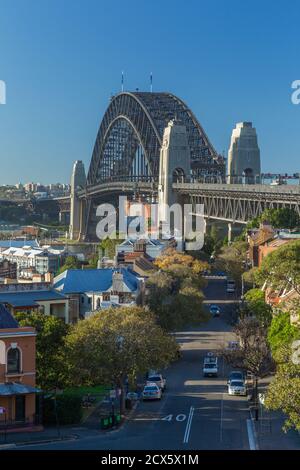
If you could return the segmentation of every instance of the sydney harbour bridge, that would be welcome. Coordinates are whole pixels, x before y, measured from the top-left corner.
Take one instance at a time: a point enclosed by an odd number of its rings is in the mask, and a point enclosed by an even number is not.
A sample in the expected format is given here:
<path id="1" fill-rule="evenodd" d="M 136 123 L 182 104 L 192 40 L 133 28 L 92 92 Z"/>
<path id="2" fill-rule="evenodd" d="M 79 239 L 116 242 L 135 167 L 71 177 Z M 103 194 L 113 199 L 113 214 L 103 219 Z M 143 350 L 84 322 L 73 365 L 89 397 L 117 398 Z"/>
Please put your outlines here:
<path id="1" fill-rule="evenodd" d="M 195 115 L 181 99 L 170 93 L 138 92 L 122 92 L 112 97 L 101 123 L 96 139 L 87 176 L 85 177 L 82 162 L 76 162 L 73 169 L 71 199 L 62 198 L 59 202 L 62 212 L 70 210 L 70 238 L 89 241 L 96 238 L 95 226 L 97 222 L 96 209 L 101 202 L 117 202 L 118 195 L 124 195 L 133 200 L 138 199 L 147 202 L 159 201 L 159 191 L 168 193 L 167 202 L 192 203 L 195 208 L 197 203 L 204 204 L 204 216 L 208 218 L 234 223 L 244 224 L 267 208 L 278 207 L 294 207 L 300 215 L 300 196 L 299 187 L 290 185 L 273 187 L 267 185 L 255 184 L 255 180 L 248 184 L 227 184 L 225 159 L 216 151 Z M 164 141 L 168 126 L 179 129 L 181 141 L 175 136 L 176 157 L 172 157 L 171 152 L 163 153 L 172 144 Z M 167 179 L 163 179 L 163 174 L 169 172 Z"/>

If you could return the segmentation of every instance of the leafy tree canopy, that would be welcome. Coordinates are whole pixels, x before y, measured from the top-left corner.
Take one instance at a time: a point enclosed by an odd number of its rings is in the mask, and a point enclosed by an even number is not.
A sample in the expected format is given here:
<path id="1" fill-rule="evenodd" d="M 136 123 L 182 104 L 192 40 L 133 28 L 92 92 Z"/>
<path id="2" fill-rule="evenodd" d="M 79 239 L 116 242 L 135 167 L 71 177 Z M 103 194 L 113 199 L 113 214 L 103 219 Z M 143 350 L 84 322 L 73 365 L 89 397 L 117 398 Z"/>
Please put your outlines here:
<path id="1" fill-rule="evenodd" d="M 157 369 L 166 367 L 175 357 L 178 350 L 177 344 L 174 338 L 166 333 L 157 325 L 153 316 L 150 312 L 138 307 L 123 307 L 106 309 L 74 325 L 70 333 L 65 340 L 65 355 L 68 359 L 69 381 L 71 386 L 81 385 L 92 386 L 107 383 L 111 383 L 123 388 L 125 378 L 134 379 L 138 374 L 143 374 L 149 369 Z"/>
<path id="2" fill-rule="evenodd" d="M 253 220 L 247 224 L 247 228 L 255 228 L 259 227 L 259 224 L 264 221 L 268 221 L 274 228 L 289 229 L 293 229 L 300 226 L 300 222 L 299 217 L 295 210 L 291 208 L 280 208 L 278 209 L 267 209 L 258 217 Z"/>
<path id="3" fill-rule="evenodd" d="M 37 333 L 36 342 L 36 358 L 37 384 L 44 390 L 51 390 L 56 387 L 63 388 L 64 384 L 64 362 L 62 355 L 64 340 L 69 330 L 69 326 L 64 321 L 53 316 L 49 316 L 41 313 L 29 312 L 21 312 L 14 315 L 21 326 L 29 326 L 34 327 Z"/>
<path id="4" fill-rule="evenodd" d="M 268 340 L 272 350 L 273 356 L 277 359 L 277 354 L 279 350 L 282 346 L 286 346 L 290 345 L 293 340 L 300 338 L 300 328 L 295 326 L 291 324 L 290 319 L 289 313 L 285 312 L 280 312 L 273 317 L 271 324 L 268 331 Z"/>
<path id="5" fill-rule="evenodd" d="M 275 290 L 279 290 L 288 288 L 293 289 L 300 295 L 300 241 L 295 241 L 282 246 L 264 258 L 261 265 L 256 274 L 256 279 L 259 285 L 263 285 L 267 281 L 268 286 L 272 286 Z"/>

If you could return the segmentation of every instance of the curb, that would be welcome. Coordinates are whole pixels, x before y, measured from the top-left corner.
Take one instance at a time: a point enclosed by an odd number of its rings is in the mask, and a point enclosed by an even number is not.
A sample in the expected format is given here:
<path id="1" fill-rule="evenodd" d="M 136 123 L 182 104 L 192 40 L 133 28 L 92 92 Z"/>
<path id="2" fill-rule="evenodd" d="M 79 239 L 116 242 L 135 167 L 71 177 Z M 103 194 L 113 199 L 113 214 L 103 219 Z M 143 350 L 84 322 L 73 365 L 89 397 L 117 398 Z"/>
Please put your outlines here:
<path id="1" fill-rule="evenodd" d="M 254 450 L 259 450 L 258 437 L 256 429 L 255 422 L 254 418 L 253 418 L 251 409 L 249 408 L 250 419 L 247 420 L 247 427 L 249 442 L 250 446 L 250 450 Z M 251 449 L 251 445 L 253 448 Z"/>
<path id="2" fill-rule="evenodd" d="M 30 441 L 18 442 L 14 444 L 11 444 L 15 447 L 19 447 L 28 445 L 30 446 L 31 445 L 48 444 L 54 442 L 60 442 L 74 440 L 78 439 L 78 435 L 74 435 L 66 437 L 40 440 Z"/>
<path id="3" fill-rule="evenodd" d="M 4 444 L 0 445 L 0 452 L 1 450 L 5 450 L 14 449 L 16 446 L 16 444 Z"/>

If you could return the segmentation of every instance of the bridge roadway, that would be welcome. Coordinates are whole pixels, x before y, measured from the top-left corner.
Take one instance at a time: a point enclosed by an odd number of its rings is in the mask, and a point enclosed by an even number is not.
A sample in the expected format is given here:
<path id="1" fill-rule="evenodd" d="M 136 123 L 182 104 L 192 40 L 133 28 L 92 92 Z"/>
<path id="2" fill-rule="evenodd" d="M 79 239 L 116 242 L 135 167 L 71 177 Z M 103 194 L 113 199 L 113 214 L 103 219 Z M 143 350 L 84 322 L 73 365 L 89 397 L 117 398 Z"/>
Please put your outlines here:
<path id="1" fill-rule="evenodd" d="M 191 182 L 174 182 L 173 189 L 178 195 L 178 201 L 181 203 L 190 203 L 193 207 L 192 212 L 197 213 L 196 208 L 196 204 L 204 204 L 204 216 L 209 219 L 218 220 L 231 223 L 245 224 L 259 215 L 266 209 L 287 207 L 295 209 L 300 217 L 300 185 L 286 185 L 272 186 L 268 185 L 218 184 Z M 97 199 L 100 200 L 111 196 L 120 195 L 144 194 L 152 197 L 158 194 L 158 187 L 157 182 L 148 177 L 141 180 L 135 179 L 129 181 L 125 179 L 118 181 L 109 181 L 86 187 L 78 192 L 79 199 L 88 201 Z M 70 201 L 69 197 L 65 197 L 56 199 L 60 204 L 62 211 L 66 211 Z"/>
<path id="2" fill-rule="evenodd" d="M 174 191 L 181 195 L 186 203 L 192 203 L 193 207 L 193 212 L 196 213 L 196 204 L 203 204 L 205 217 L 213 219 L 236 223 L 244 224 L 258 216 L 266 209 L 287 207 L 295 209 L 300 217 L 300 185 L 282 185 L 278 186 L 262 185 L 244 185 L 214 184 L 182 183 L 178 182 L 173 184 Z"/>

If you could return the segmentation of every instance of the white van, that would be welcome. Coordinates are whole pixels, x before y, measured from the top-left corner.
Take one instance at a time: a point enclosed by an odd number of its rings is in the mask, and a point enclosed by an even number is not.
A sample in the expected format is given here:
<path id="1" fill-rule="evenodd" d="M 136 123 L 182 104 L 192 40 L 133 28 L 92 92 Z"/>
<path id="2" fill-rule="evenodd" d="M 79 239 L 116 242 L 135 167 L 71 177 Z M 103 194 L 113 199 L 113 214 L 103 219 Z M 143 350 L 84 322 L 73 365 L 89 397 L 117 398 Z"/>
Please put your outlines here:
<path id="1" fill-rule="evenodd" d="M 217 377 L 218 375 L 218 358 L 215 356 L 208 356 L 204 358 L 203 369 L 203 376 L 206 377 Z"/>

